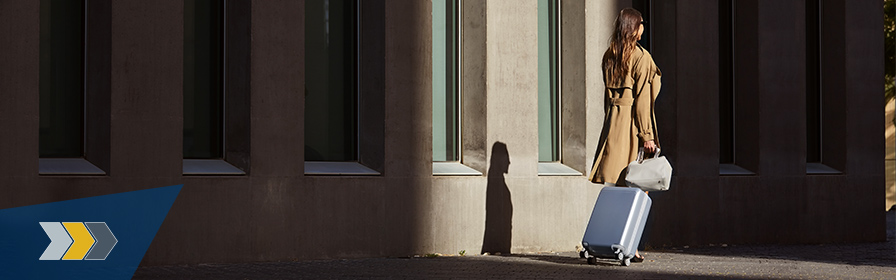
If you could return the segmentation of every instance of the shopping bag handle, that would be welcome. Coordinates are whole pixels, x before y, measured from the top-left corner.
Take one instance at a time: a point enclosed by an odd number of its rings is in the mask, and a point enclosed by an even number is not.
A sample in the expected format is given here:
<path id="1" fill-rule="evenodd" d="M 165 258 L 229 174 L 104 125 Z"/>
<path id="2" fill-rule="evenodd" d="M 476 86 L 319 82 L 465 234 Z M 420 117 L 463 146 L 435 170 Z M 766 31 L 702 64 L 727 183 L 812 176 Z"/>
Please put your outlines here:
<path id="1" fill-rule="evenodd" d="M 639 147 L 638 153 L 636 161 L 638 161 L 639 164 L 644 162 L 643 161 L 647 159 L 645 158 L 644 157 L 644 149 L 643 147 Z M 661 148 L 659 147 L 657 147 L 655 152 L 653 153 L 653 157 L 651 158 L 657 158 L 659 157 L 661 152 Z"/>

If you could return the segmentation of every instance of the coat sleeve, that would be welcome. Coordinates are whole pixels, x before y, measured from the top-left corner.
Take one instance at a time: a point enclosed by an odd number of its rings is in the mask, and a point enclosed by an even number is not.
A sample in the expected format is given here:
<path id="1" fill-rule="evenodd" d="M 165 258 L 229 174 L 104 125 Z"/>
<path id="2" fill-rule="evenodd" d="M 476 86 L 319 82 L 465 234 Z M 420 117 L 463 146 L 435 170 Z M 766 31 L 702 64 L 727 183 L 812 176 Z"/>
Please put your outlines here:
<path id="1" fill-rule="evenodd" d="M 646 54 L 635 62 L 633 69 L 634 86 L 633 91 L 634 103 L 633 118 L 638 131 L 638 136 L 643 141 L 653 141 L 655 137 L 652 119 L 653 96 L 651 90 L 651 82 L 654 76 L 657 72 L 649 54 Z"/>

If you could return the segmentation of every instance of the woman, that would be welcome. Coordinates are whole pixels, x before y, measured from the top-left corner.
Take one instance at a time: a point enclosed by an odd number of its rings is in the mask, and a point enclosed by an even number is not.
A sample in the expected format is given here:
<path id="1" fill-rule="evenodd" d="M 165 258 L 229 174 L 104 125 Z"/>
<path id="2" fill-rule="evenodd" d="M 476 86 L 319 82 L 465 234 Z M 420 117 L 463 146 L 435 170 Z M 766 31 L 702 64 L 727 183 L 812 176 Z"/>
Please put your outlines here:
<path id="1" fill-rule="evenodd" d="M 636 160 L 639 148 L 643 147 L 645 154 L 656 153 L 656 132 L 653 120 L 653 110 L 655 98 L 659 92 L 661 74 L 649 53 L 638 44 L 644 29 L 641 13 L 629 7 L 619 12 L 614 25 L 614 31 L 610 40 L 610 45 L 603 58 L 602 65 L 605 88 L 606 117 L 594 164 L 589 179 L 593 182 L 621 186 L 625 186 L 626 169 L 629 163 Z M 643 261 L 643 257 L 636 253 L 635 262 Z"/>

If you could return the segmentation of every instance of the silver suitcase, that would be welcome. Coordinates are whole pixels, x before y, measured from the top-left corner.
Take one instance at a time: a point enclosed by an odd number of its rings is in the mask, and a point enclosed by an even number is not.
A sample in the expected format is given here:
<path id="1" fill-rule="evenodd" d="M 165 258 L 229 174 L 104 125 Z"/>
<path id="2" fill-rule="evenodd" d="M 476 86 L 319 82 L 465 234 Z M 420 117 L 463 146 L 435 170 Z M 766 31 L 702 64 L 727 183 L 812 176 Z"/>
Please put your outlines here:
<path id="1" fill-rule="evenodd" d="M 648 195 L 640 189 L 624 187 L 604 187 L 600 192 L 592 213 L 582 241 L 583 249 L 580 253 L 580 257 L 587 258 L 590 264 L 595 264 L 596 258 L 617 259 L 623 266 L 628 266 L 634 256 L 639 244 L 650 209 L 652 202 Z"/>

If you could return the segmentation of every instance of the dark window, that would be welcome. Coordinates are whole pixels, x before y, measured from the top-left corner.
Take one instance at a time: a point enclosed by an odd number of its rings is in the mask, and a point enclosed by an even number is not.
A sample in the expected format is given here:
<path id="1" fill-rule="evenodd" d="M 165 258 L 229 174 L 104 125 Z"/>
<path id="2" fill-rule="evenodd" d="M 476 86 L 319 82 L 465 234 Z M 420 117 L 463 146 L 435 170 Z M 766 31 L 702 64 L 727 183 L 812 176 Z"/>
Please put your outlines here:
<path id="1" fill-rule="evenodd" d="M 719 150 L 720 175 L 755 175 L 759 171 L 759 137 L 758 124 L 760 123 L 759 112 L 755 109 L 759 107 L 758 95 L 749 93 L 759 92 L 757 63 L 759 59 L 758 47 L 759 43 L 758 33 L 748 28 L 738 29 L 738 26 L 756 26 L 758 20 L 755 16 L 757 6 L 755 1 L 741 1 L 727 0 L 719 2 Z"/>
<path id="2" fill-rule="evenodd" d="M 647 50 L 650 51 L 652 50 L 652 45 L 651 26 L 652 22 L 651 18 L 653 5 L 650 0 L 632 0 L 632 7 L 640 12 L 644 21 L 645 21 L 644 28 L 641 39 L 638 43 Z"/>
<path id="3" fill-rule="evenodd" d="M 457 0 L 433 0 L 433 115 L 433 161 L 459 161 L 460 114 L 459 105 L 460 98 L 459 79 L 460 48 L 459 7 Z"/>
<path id="4" fill-rule="evenodd" d="M 43 0 L 40 4 L 40 35 L 39 118 L 39 156 L 43 158 L 76 158 L 84 156 L 84 82 L 85 78 L 84 63 L 85 54 L 84 41 L 84 2 L 68 0 Z"/>
<path id="5" fill-rule="evenodd" d="M 733 62 L 734 58 L 733 33 L 734 35 L 733 16 L 733 8 L 732 1 L 728 0 L 719 2 L 719 39 L 720 45 L 719 49 L 720 53 L 719 60 L 719 105 L 720 163 L 725 164 L 735 164 L 735 122 L 734 118 L 735 112 L 735 104 L 734 67 Z"/>
<path id="6" fill-rule="evenodd" d="M 539 12 L 538 17 L 538 71 L 538 124 L 539 162 L 555 162 L 560 161 L 560 112 L 559 108 L 560 94 L 560 29 L 560 5 L 559 0 L 539 0 L 538 5 Z"/>
<path id="7" fill-rule="evenodd" d="M 357 150 L 358 141 L 357 112 L 358 91 L 357 78 L 358 11 L 356 0 L 310 0 L 306 2 L 305 35 L 305 133 L 305 160 L 310 161 L 358 161 Z"/>
<path id="8" fill-rule="evenodd" d="M 184 56 L 184 142 L 183 149 L 185 159 L 221 159 L 223 155 L 223 113 L 224 85 L 224 1 L 204 0 L 186 0 L 185 5 Z"/>
<path id="9" fill-rule="evenodd" d="M 825 25 L 832 22 L 825 22 L 825 12 L 823 3 L 819 0 L 808 0 L 806 4 L 806 100 L 806 166 L 807 174 L 842 174 L 841 170 L 845 170 L 845 152 L 846 134 L 838 133 L 846 125 L 845 114 L 841 106 L 845 102 L 844 95 L 836 94 L 826 95 L 824 91 L 833 92 L 842 92 L 839 88 L 844 85 L 838 82 L 845 75 L 837 70 L 846 68 L 836 66 L 843 62 L 831 51 L 846 48 L 844 40 L 836 40 L 837 34 L 824 34 Z M 830 20 L 836 20 L 836 13 L 832 13 Z"/>
<path id="10" fill-rule="evenodd" d="M 818 163 L 822 162 L 822 154 L 821 150 L 822 140 L 822 98 L 820 52 L 821 47 L 820 16 L 821 5 L 819 0 L 808 0 L 806 3 L 806 123 L 806 137 L 807 142 L 806 161 L 810 163 Z"/>

